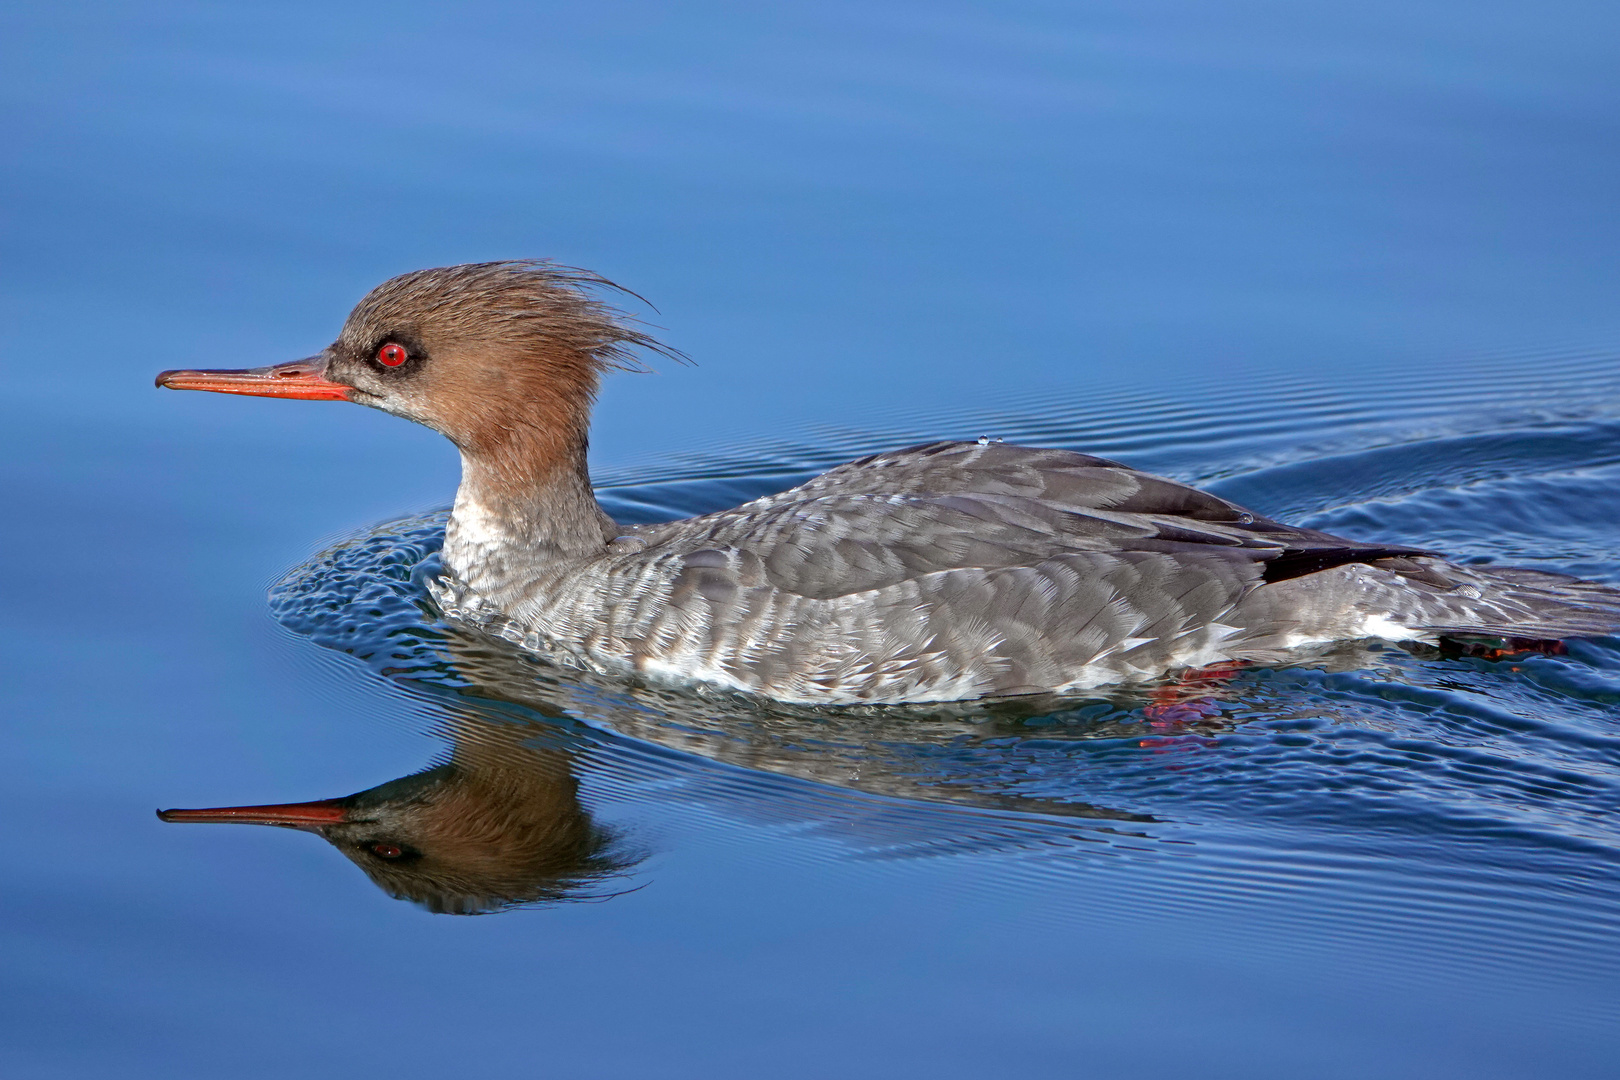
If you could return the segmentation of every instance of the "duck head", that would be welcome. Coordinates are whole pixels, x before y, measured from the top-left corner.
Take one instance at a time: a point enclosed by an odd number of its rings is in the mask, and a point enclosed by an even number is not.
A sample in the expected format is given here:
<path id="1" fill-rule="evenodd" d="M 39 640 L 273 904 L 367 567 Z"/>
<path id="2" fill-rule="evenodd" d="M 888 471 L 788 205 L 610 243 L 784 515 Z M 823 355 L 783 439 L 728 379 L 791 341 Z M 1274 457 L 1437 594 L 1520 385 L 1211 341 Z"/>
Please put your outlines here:
<path id="1" fill-rule="evenodd" d="M 633 327 L 634 320 L 598 296 L 604 290 L 626 291 L 591 272 L 538 260 L 467 264 L 415 271 L 391 279 L 373 289 L 353 308 L 336 340 L 316 356 L 282 365 L 237 370 L 169 370 L 157 375 L 158 387 L 307 400 L 347 400 L 381 409 L 437 429 L 463 449 L 488 450 L 504 429 L 546 427 L 558 433 L 584 425 L 603 370 L 642 370 L 635 351 L 645 349 L 673 356 L 679 355 Z"/>
<path id="2" fill-rule="evenodd" d="M 586 271 L 542 261 L 504 261 L 435 268 L 405 274 L 378 285 L 352 310 L 335 341 L 315 356 L 288 364 L 241 370 L 170 370 L 156 377 L 158 387 L 303 400 L 352 401 L 416 421 L 444 434 L 463 454 L 463 478 L 446 554 L 452 570 L 469 579 L 477 575 L 472 552 L 503 548 L 582 555 L 597 551 L 617 532 L 594 502 L 586 464 L 589 418 L 602 374 L 609 369 L 645 370 L 636 355 L 645 350 L 684 360 L 683 356 L 635 328 L 633 319 L 600 297 L 618 286 Z"/>

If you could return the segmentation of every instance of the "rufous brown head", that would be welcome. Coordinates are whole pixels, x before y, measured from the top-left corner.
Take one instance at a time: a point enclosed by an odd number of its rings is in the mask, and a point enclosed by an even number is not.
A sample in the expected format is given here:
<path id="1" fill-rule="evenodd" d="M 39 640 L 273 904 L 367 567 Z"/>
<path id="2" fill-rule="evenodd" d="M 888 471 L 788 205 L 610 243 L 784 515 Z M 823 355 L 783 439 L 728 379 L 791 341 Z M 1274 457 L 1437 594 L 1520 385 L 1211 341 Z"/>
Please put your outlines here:
<path id="1" fill-rule="evenodd" d="M 685 359 L 635 327 L 635 320 L 602 298 L 605 292 L 629 293 L 589 271 L 533 260 L 466 264 L 410 272 L 378 285 L 352 310 L 336 340 L 318 355 L 294 363 L 244 370 L 170 370 L 156 377 L 160 387 L 309 400 L 346 400 L 388 411 L 438 430 L 470 456 L 512 459 L 514 464 L 559 459 L 582 446 L 601 373 L 610 369 L 645 370 L 636 355 L 643 350 Z"/>

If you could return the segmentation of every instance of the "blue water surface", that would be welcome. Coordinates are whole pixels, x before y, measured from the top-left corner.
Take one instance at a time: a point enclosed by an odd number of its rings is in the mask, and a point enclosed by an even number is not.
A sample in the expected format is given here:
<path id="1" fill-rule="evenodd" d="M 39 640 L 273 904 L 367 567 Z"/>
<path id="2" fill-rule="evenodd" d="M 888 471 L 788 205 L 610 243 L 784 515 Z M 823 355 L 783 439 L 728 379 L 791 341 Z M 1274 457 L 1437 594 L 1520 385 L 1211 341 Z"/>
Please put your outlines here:
<path id="1" fill-rule="evenodd" d="M 423 592 L 458 463 L 439 436 L 366 409 L 156 392 L 159 368 L 263 365 L 319 350 L 366 288 L 408 268 L 539 255 L 599 270 L 657 304 L 643 316 L 697 364 L 613 379 L 597 412 L 592 463 L 605 506 L 627 521 L 703 512 L 782 487 L 855 455 L 926 438 L 990 436 L 1117 456 L 1304 525 L 1620 583 L 1619 73 L 1614 6 L 1594 3 L 876 3 L 859 5 L 14 3 L 0 13 L 0 357 L 6 383 L 0 476 L 6 562 L 0 858 L 0 1074 L 21 1077 L 549 1076 L 610 1077 L 1610 1077 L 1620 1069 L 1620 642 L 1503 657 L 1354 647 L 1170 690 L 1009 709 L 819 712 L 668 693 L 556 672 L 440 618 Z M 508 886 L 507 904 L 396 900 L 320 839 L 277 829 L 167 826 L 153 809 L 342 796 L 432 767 L 579 838 L 588 848 Z"/>

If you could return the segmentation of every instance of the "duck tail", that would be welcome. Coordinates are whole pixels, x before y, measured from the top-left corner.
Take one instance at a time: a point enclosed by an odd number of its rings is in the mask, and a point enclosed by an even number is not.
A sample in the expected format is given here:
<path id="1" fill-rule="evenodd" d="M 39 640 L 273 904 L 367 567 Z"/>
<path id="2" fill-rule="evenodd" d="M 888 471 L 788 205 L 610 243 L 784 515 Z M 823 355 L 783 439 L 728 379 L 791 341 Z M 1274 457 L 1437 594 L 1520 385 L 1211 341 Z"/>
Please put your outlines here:
<path id="1" fill-rule="evenodd" d="M 1421 557 L 1380 560 L 1371 565 L 1392 571 L 1414 588 L 1405 590 L 1414 610 L 1391 612 L 1391 620 L 1435 637 L 1470 636 L 1495 636 L 1526 640 L 1553 640 L 1606 635 L 1620 631 L 1620 589 L 1604 584 L 1527 568 L 1462 566 L 1434 558 Z"/>

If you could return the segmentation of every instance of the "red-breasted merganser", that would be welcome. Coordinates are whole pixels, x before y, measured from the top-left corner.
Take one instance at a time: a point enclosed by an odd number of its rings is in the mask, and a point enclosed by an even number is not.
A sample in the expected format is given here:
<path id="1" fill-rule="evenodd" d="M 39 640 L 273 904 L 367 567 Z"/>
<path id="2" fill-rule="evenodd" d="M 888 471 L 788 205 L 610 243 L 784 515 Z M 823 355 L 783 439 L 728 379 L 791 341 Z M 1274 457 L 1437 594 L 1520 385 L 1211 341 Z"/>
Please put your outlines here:
<path id="1" fill-rule="evenodd" d="M 657 525 L 619 526 L 595 502 L 585 460 L 590 412 L 603 371 L 634 366 L 637 349 L 669 353 L 597 294 L 612 284 L 590 273 L 539 261 L 506 261 L 421 270 L 383 282 L 354 307 L 335 343 L 308 360 L 245 371 L 165 371 L 158 386 L 285 398 L 356 401 L 416 421 L 445 434 L 462 453 L 463 473 L 446 533 L 437 597 L 449 615 L 499 625 L 533 651 L 568 665 L 719 685 L 801 704 L 906 703 L 1079 690 L 1228 661 L 1279 661 L 1297 646 L 1361 638 L 1432 642 L 1453 633 L 1542 640 L 1607 633 L 1620 626 L 1620 590 L 1546 572 L 1455 565 L 1421 549 L 1361 542 L 1283 524 L 1182 484 L 1083 454 L 986 442 L 942 442 L 874 455 L 837 467 L 801 486 L 721 512 Z"/>

